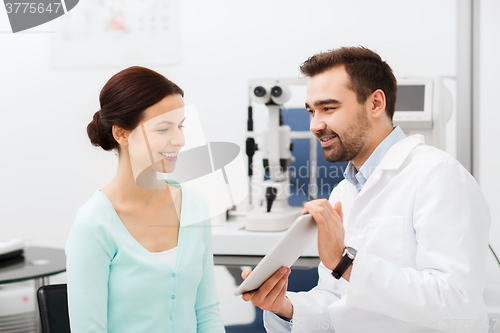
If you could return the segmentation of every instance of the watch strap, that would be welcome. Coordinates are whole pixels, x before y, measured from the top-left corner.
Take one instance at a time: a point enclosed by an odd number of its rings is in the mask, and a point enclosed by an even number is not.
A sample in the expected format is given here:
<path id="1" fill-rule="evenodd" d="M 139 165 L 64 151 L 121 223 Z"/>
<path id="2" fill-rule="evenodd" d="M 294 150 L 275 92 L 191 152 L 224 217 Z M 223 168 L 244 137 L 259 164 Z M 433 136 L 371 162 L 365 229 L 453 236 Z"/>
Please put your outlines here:
<path id="1" fill-rule="evenodd" d="M 342 258 L 339 263 L 331 273 L 334 278 L 339 279 L 341 278 L 344 273 L 349 267 L 352 263 L 354 259 L 349 258 L 348 254 L 345 251 L 344 254 Z"/>

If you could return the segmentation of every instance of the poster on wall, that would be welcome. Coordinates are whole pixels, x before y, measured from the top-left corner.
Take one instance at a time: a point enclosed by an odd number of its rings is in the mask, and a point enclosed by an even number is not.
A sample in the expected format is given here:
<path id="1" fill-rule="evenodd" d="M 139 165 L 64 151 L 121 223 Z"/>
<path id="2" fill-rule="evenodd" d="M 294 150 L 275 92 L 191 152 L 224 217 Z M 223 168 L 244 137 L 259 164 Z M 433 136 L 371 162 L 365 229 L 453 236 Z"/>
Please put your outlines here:
<path id="1" fill-rule="evenodd" d="M 52 66 L 56 68 L 84 68 L 118 66 L 123 66 L 132 64 L 151 65 L 171 65 L 179 63 L 180 33 L 179 9 L 178 0 L 83 0 L 70 12 L 53 22 L 56 32 L 51 37 L 51 58 Z"/>

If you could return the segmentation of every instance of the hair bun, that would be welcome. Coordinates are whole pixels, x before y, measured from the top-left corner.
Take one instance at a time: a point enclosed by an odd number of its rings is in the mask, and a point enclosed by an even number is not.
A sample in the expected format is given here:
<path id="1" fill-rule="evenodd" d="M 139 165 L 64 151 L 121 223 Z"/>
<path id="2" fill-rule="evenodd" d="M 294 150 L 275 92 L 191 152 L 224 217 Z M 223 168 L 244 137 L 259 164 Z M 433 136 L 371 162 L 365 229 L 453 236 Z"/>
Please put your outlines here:
<path id="1" fill-rule="evenodd" d="M 105 150 L 112 150 L 114 147 L 113 143 L 110 139 L 108 132 L 105 125 L 103 124 L 99 110 L 94 114 L 93 119 L 87 126 L 87 133 L 89 137 L 92 144 L 97 147 L 100 147 Z M 114 138 L 111 139 L 114 141 Z"/>

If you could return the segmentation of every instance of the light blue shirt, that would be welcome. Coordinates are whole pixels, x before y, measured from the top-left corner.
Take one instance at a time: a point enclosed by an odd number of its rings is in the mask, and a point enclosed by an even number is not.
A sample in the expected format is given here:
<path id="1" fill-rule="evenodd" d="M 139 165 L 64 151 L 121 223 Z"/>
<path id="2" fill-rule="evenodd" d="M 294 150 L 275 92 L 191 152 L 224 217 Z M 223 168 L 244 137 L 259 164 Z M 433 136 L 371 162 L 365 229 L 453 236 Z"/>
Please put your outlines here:
<path id="1" fill-rule="evenodd" d="M 349 162 L 344 174 L 345 179 L 355 186 L 358 192 L 359 193 L 370 176 L 391 147 L 398 142 L 402 140 L 406 137 L 404 133 L 399 126 L 396 126 L 390 134 L 381 142 L 362 166 L 358 172 L 351 162 Z"/>
<path id="2" fill-rule="evenodd" d="M 91 332 L 128 333 L 146 332 L 219 333 L 225 332 L 218 306 L 219 302 L 214 275 L 210 220 L 207 216 L 208 205 L 201 194 L 182 185 L 182 200 L 177 253 L 172 268 L 146 249 L 131 235 L 121 221 L 109 199 L 99 189 L 78 211 L 66 244 L 68 301 L 71 333 Z"/>

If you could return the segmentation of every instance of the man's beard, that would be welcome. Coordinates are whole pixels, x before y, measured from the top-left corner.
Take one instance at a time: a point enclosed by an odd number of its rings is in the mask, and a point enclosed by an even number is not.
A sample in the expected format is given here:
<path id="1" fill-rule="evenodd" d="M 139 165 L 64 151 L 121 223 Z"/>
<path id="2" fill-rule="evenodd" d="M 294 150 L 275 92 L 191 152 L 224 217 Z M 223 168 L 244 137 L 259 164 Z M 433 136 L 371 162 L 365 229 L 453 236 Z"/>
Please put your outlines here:
<path id="1" fill-rule="evenodd" d="M 363 107 L 357 111 L 357 118 L 349 125 L 347 129 L 341 137 L 336 133 L 330 130 L 328 132 L 324 131 L 317 133 L 318 137 L 334 135 L 337 137 L 335 142 L 331 145 L 323 148 L 323 156 L 325 160 L 332 163 L 337 162 L 349 161 L 355 158 L 360 153 L 364 146 L 366 141 L 366 132 L 370 129 L 371 125 Z"/>

